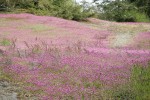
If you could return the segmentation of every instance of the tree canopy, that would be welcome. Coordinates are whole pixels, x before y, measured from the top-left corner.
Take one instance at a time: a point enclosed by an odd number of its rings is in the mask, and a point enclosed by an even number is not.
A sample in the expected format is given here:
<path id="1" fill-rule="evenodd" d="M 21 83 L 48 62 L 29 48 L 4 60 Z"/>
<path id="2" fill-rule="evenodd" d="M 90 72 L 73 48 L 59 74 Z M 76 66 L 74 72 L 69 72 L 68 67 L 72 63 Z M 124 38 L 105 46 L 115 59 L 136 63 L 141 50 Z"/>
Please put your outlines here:
<path id="1" fill-rule="evenodd" d="M 18 10 L 16 9 L 25 9 L 26 12 L 29 13 L 40 15 L 44 15 L 60 17 L 67 19 L 81 21 L 79 20 L 84 20 L 89 17 L 93 16 L 102 19 L 116 21 L 122 22 L 123 21 L 128 21 L 137 22 L 135 21 L 142 22 L 148 22 L 150 18 L 150 0 L 103 0 L 102 4 L 98 2 L 102 0 L 93 0 L 94 5 L 83 0 L 82 1 L 80 4 L 75 2 L 75 0 L 36 0 L 39 2 L 35 2 L 35 0 L 0 0 L 0 11 L 10 11 L 14 12 Z"/>
<path id="2" fill-rule="evenodd" d="M 144 22 L 142 21 L 146 22 L 149 21 L 150 15 L 150 0 L 103 0 L 103 2 L 102 3 L 98 3 L 96 4 L 98 8 L 101 8 L 102 10 L 103 11 L 99 12 L 101 14 L 100 18 L 108 20 L 112 20 L 121 22 L 122 21 L 129 21 L 136 22 L 134 21 Z M 92 0 L 95 2 L 100 1 L 98 0 Z"/>

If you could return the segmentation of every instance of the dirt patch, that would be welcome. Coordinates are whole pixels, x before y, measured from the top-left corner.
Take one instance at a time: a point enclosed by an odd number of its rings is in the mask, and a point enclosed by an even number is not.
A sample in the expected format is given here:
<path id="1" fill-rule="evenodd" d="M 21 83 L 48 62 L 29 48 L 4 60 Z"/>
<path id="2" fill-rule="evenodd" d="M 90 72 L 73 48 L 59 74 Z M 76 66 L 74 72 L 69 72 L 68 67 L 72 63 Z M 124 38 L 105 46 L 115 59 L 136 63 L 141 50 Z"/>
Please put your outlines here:
<path id="1" fill-rule="evenodd" d="M 133 38 L 135 37 L 131 34 L 127 33 L 128 34 L 117 34 L 113 36 L 110 36 L 110 42 L 111 40 L 110 44 L 110 47 L 124 47 L 128 45 L 133 43 Z"/>

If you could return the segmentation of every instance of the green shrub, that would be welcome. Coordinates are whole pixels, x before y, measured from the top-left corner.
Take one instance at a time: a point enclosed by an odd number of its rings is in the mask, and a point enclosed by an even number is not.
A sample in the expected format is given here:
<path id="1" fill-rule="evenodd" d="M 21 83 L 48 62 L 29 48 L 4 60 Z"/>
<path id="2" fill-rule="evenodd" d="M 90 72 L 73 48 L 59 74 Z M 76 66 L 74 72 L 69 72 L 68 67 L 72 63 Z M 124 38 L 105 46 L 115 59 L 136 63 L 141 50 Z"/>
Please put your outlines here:
<path id="1" fill-rule="evenodd" d="M 115 21 L 120 22 L 150 22 L 148 15 L 143 11 L 137 8 L 134 4 L 127 2 L 123 0 L 122 1 L 120 0 L 115 0 L 117 1 L 113 1 L 109 2 L 107 1 L 103 3 L 99 6 L 102 10 L 103 8 L 103 10 L 100 16 L 100 18 L 107 20 Z"/>
<path id="2" fill-rule="evenodd" d="M 149 22 L 150 21 L 147 15 L 144 13 L 134 10 L 130 11 L 126 11 L 124 14 L 124 18 L 125 20 L 123 21 L 127 21 L 140 22 Z"/>
<path id="3" fill-rule="evenodd" d="M 102 15 L 101 18 L 108 20 L 110 20 L 120 22 L 150 22 L 150 20 L 146 14 L 138 11 L 136 10 L 130 10 L 132 11 L 119 12 L 121 13 L 117 12 L 118 13 L 114 12 L 115 13 L 111 12 L 108 12 Z"/>
<path id="4" fill-rule="evenodd" d="M 19 11 L 21 12 L 22 10 L 16 10 L 19 9 L 27 9 L 23 11 L 27 11 L 25 12 L 35 14 L 37 15 L 41 15 L 54 16 L 63 18 L 71 20 L 75 20 L 80 21 L 78 20 L 83 20 L 89 16 L 88 12 L 84 12 L 83 14 L 82 7 L 78 4 L 77 4 L 72 0 L 39 0 L 38 6 L 34 6 L 34 4 L 33 0 L 1 0 L 0 3 L 0 5 L 4 5 L 4 7 L 2 7 L 0 6 L 0 10 L 2 9 L 4 11 L 10 11 L 19 13 Z"/>

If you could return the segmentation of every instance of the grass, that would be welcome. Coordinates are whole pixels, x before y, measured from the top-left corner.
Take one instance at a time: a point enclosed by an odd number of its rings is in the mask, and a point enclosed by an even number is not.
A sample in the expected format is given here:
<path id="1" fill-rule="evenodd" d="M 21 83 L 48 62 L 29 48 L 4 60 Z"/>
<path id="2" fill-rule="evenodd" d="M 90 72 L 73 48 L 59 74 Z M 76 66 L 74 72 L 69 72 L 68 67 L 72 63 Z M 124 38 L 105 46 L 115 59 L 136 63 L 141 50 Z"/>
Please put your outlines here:
<path id="1" fill-rule="evenodd" d="M 132 72 L 132 76 L 131 80 L 133 89 L 136 95 L 136 100 L 150 100 L 150 63 L 147 68 L 142 67 L 138 66 L 136 66 L 134 67 Z"/>
<path id="2" fill-rule="evenodd" d="M 50 27 L 40 24 L 36 24 L 38 25 L 31 25 L 27 27 L 36 32 L 48 30 L 50 29 Z"/>
<path id="3" fill-rule="evenodd" d="M 54 29 L 54 27 L 49 26 L 42 24 L 40 24 L 30 25 L 27 24 L 24 26 L 20 28 L 27 29 L 29 29 L 33 31 L 34 32 L 39 32 L 46 31 Z"/>
<path id="4" fill-rule="evenodd" d="M 23 88 L 24 85 L 23 82 L 18 81 L 12 77 L 13 75 L 9 73 L 5 73 L 4 69 L 3 71 L 4 67 L 0 66 L 0 81 L 5 81 L 9 83 L 9 89 L 6 89 L 8 90 L 4 92 L 5 95 L 5 92 L 9 91 L 7 92 L 11 91 L 17 93 L 17 99 L 22 100 L 34 100 L 32 99 L 36 100 L 36 97 L 33 95 L 37 93 L 32 93 L 32 91 L 28 91 Z"/>
<path id="5" fill-rule="evenodd" d="M 0 45 L 3 46 L 10 46 L 11 45 L 11 41 L 9 39 L 5 38 L 4 38 L 0 41 Z"/>
<path id="6" fill-rule="evenodd" d="M 141 23 L 137 24 L 139 25 L 134 24 L 130 24 L 130 25 L 126 23 L 127 24 L 123 23 L 125 24 L 119 23 L 115 25 L 114 24 L 110 24 L 108 30 L 117 34 L 120 33 L 122 34 L 125 33 L 123 34 L 127 33 L 134 34 L 132 35 L 142 32 L 148 32 L 149 30 L 148 24 L 147 26 L 145 23 L 145 25 Z"/>
<path id="7" fill-rule="evenodd" d="M 132 72 L 131 79 L 129 83 L 115 91 L 114 90 L 113 97 L 116 100 L 150 100 L 150 63 L 146 68 L 142 66 L 136 65 L 133 67 Z"/>
<path id="8" fill-rule="evenodd" d="M 9 75 L 4 73 L 4 70 L 3 72 L 1 65 L 0 67 L 0 82 L 2 80 L 11 81 L 12 77 Z"/>
<path id="9" fill-rule="evenodd" d="M 49 95 L 53 95 L 54 98 L 59 96 L 65 100 L 74 100 L 78 96 L 83 100 L 87 100 L 88 98 L 91 100 L 120 100 L 132 100 L 136 99 L 138 100 L 150 98 L 149 97 L 148 93 L 149 89 L 149 83 L 147 83 L 149 79 L 149 72 L 146 72 L 148 67 L 144 68 L 137 65 L 133 68 L 132 73 L 131 81 L 125 86 L 118 86 L 110 94 L 111 88 L 105 86 L 104 82 L 101 81 L 101 76 L 107 76 L 109 82 L 112 74 L 109 75 L 109 72 L 117 71 L 119 78 L 116 79 L 120 81 L 121 77 L 120 73 L 118 69 L 113 70 L 105 70 L 104 73 L 108 72 L 108 76 L 107 74 L 100 73 L 101 69 L 99 61 L 102 61 L 101 66 L 107 67 L 109 62 L 103 60 L 111 59 L 110 61 L 117 64 L 112 67 L 115 67 L 121 63 L 120 60 L 117 62 L 111 53 L 108 55 L 112 55 L 112 59 L 110 56 L 105 56 L 105 53 L 97 57 L 91 53 L 88 54 L 82 53 L 82 43 L 78 42 L 74 46 L 74 48 L 70 47 L 69 51 L 64 52 L 58 49 L 53 47 L 48 48 L 47 45 L 39 46 L 41 45 L 36 45 L 24 51 L 20 50 L 14 48 L 14 50 L 10 49 L 7 50 L 8 56 L 12 61 L 12 65 L 8 66 L 6 64 L 8 71 L 10 67 L 10 71 L 0 74 L 0 79 L 5 80 L 12 80 L 15 84 L 19 84 L 20 88 L 18 96 L 21 98 L 29 97 L 32 100 L 32 95 L 38 96 L 42 98 L 41 96 L 47 96 L 47 100 L 51 100 Z M 35 33 L 40 32 L 41 36 L 46 34 L 41 33 L 43 30 L 45 33 L 49 33 L 49 31 L 52 27 L 45 24 L 33 24 L 27 25 L 26 23 L 23 27 L 17 26 L 18 29 L 28 29 Z M 127 34 L 127 30 L 135 30 L 139 31 L 138 28 L 142 31 L 143 27 L 147 30 L 146 25 L 141 25 L 141 30 L 140 26 L 132 25 L 132 26 L 125 24 L 117 24 L 116 28 L 112 27 L 114 33 L 117 28 L 116 34 L 122 33 Z M 9 39 L 5 38 L 1 38 L 0 45 L 5 46 L 13 44 Z M 125 56 L 120 54 L 116 56 L 122 59 Z M 102 39 L 106 37 L 97 37 L 95 38 Z M 81 62 L 80 60 L 78 55 L 82 54 L 81 55 Z M 114 83 L 110 80 L 111 87 Z M 127 71 L 123 69 L 123 74 Z M 130 55 L 127 59 L 131 59 Z M 30 92 L 26 94 L 26 90 Z M 17 19 L 9 19 L 12 20 L 19 20 Z M 56 94 L 52 92 L 55 90 Z M 80 53 L 74 53 L 77 51 Z M 145 56 L 143 55 L 139 54 L 140 56 Z M 103 65 L 104 62 L 107 65 Z M 116 81 L 115 77 L 113 81 Z M 60 91 L 64 89 L 64 92 Z M 66 91 L 70 91 L 67 94 Z M 149 57 L 147 55 L 144 57 Z M 104 79 L 107 77 L 102 77 Z M 67 36 L 67 38 L 69 37 L 71 36 Z M 54 86 L 54 90 L 52 90 Z M 137 56 L 132 55 L 135 57 Z M 30 99 L 25 99 L 28 100 Z"/>

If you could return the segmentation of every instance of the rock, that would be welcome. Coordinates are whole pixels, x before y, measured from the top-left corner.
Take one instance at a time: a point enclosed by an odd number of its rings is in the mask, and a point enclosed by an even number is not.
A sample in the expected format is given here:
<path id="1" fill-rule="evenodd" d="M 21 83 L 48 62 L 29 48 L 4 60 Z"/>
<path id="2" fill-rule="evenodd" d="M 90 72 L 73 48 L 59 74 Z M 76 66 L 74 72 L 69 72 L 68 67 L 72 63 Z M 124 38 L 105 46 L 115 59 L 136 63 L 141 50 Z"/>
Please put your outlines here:
<path id="1" fill-rule="evenodd" d="M 0 81 L 0 87 L 4 88 L 7 87 L 8 87 L 9 83 L 5 81 L 4 82 Z"/>
<path id="2" fill-rule="evenodd" d="M 17 100 L 17 93 L 2 93 L 4 94 L 0 94 L 0 100 Z"/>
<path id="3" fill-rule="evenodd" d="M 12 85 L 10 84 L 6 81 L 0 81 L 0 100 L 18 100 L 17 97 L 17 93 L 12 91 L 11 93 L 9 90 L 10 88 L 14 86 L 10 86 Z"/>

